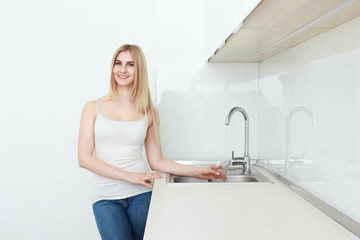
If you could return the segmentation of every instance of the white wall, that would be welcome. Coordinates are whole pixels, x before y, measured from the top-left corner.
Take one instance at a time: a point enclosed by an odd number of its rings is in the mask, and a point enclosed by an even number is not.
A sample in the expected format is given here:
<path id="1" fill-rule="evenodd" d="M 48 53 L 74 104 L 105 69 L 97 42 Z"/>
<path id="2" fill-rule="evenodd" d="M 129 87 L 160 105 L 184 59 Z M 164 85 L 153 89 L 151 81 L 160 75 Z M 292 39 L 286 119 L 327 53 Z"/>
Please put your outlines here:
<path id="1" fill-rule="evenodd" d="M 0 97 L 0 239 L 99 239 L 92 213 L 90 195 L 90 173 L 77 166 L 77 135 L 81 111 L 84 103 L 107 93 L 109 81 L 109 66 L 112 55 L 118 46 L 125 43 L 136 43 L 142 47 L 147 57 L 152 92 L 160 110 L 162 125 L 161 133 L 165 155 L 171 158 L 214 158 L 225 153 L 224 119 L 226 114 L 234 105 L 240 105 L 249 111 L 252 132 L 250 149 L 256 155 L 256 88 L 257 71 L 255 65 L 227 65 L 215 64 L 210 66 L 205 62 L 211 52 L 221 44 L 213 39 L 224 39 L 217 31 L 234 19 L 239 19 L 243 14 L 230 7 L 242 1 L 229 1 L 222 12 L 217 12 L 216 1 L 211 2 L 186 0 L 172 1 L 159 0 L 119 1 L 107 1 L 103 2 L 66 0 L 57 2 L 41 0 L 29 1 L 0 1 L 0 62 L 1 66 Z M 234 146 L 241 148 L 240 136 L 241 118 L 237 115 L 231 126 L 235 135 L 228 134 L 229 150 Z M 218 25 L 209 24 L 209 17 L 217 13 Z M 226 16 L 223 22 L 221 16 Z M 255 0 L 250 7 L 255 5 Z"/>
<path id="2" fill-rule="evenodd" d="M 360 210 L 359 206 L 360 198 L 360 166 L 359 145 L 360 87 L 360 17 L 292 48 L 259 64 L 259 85 L 260 89 L 259 108 L 259 158 L 264 159 L 284 159 L 286 143 L 286 118 L 291 109 L 300 106 L 308 108 L 313 114 L 316 120 L 316 125 L 312 125 L 311 120 L 306 114 L 299 112 L 293 115 L 290 126 L 292 134 L 291 139 L 291 158 L 312 159 L 312 164 L 294 165 L 293 170 L 290 177 L 330 203 L 347 213 L 360 222 Z M 284 171 L 284 166 L 280 165 L 277 170 Z"/>

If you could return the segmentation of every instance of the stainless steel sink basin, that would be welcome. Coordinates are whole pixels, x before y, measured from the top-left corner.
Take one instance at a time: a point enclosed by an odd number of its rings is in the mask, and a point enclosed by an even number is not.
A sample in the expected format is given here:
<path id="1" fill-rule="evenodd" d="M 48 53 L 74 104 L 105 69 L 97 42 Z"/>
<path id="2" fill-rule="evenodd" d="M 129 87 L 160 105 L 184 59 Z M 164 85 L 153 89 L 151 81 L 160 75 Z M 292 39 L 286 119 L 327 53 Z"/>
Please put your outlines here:
<path id="1" fill-rule="evenodd" d="M 190 177 L 179 176 L 170 174 L 168 174 L 168 182 L 171 183 L 206 183 L 210 182 L 209 180 L 205 179 L 196 178 Z"/>
<path id="2" fill-rule="evenodd" d="M 177 176 L 178 175 L 167 174 L 167 183 L 201 183 L 212 184 L 219 183 L 223 184 L 230 183 L 271 183 L 272 181 L 258 171 L 257 170 L 256 168 L 252 168 L 252 173 L 250 174 L 230 174 L 235 171 L 229 171 L 230 175 L 229 173 L 227 176 L 226 182 L 221 179 L 214 179 L 212 180 L 195 178 L 191 177 Z M 198 166 L 200 165 L 204 166 L 206 164 L 193 164 Z"/>
<path id="3" fill-rule="evenodd" d="M 224 181 L 221 179 L 215 179 L 211 180 L 195 178 L 191 177 L 178 176 L 169 174 L 168 177 L 168 183 L 225 183 L 223 184 L 230 183 L 254 183 L 267 182 L 271 182 L 269 179 L 261 175 L 253 176 L 255 175 L 228 175 L 226 180 Z"/>
<path id="4" fill-rule="evenodd" d="M 255 182 L 271 182 L 271 181 L 262 175 L 256 174 L 257 175 L 253 175 L 249 174 L 251 175 L 228 175 L 226 180 L 225 183 L 238 183 Z M 213 182 L 220 182 L 220 183 L 224 182 L 223 180 L 215 179 L 214 178 Z"/>

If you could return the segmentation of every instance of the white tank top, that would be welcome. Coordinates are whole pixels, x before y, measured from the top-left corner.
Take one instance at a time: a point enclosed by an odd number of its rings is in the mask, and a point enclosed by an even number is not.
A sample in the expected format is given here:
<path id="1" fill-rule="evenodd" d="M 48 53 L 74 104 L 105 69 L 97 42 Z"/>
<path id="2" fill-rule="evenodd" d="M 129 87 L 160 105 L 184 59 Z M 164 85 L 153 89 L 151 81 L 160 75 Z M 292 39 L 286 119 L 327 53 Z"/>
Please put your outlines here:
<path id="1" fill-rule="evenodd" d="M 146 112 L 142 119 L 131 121 L 121 121 L 109 119 L 100 112 L 99 107 L 98 100 L 96 100 L 97 111 L 98 113 L 95 122 L 95 144 L 94 153 L 97 158 L 123 170 L 133 172 L 149 172 L 150 170 L 149 166 L 143 155 L 143 148 L 148 126 L 148 118 Z M 119 199 L 123 199 L 152 190 L 140 184 L 134 184 L 124 181 L 107 178 L 94 174 L 93 179 L 93 203 L 100 200 Z"/>

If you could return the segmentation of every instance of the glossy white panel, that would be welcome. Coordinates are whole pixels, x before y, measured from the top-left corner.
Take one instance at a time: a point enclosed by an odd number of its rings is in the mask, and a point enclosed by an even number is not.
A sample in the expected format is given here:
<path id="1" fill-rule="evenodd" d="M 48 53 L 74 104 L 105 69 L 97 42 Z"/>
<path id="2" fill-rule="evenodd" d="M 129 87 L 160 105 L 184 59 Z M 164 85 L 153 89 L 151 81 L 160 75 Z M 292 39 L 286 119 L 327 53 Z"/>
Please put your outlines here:
<path id="1" fill-rule="evenodd" d="M 285 164 L 273 165 L 278 170 L 284 172 L 293 180 L 298 182 L 358 220 L 360 220 L 360 213 L 357 207 L 360 196 L 359 186 L 360 174 L 359 138 L 360 134 L 359 122 L 360 110 L 360 89 L 359 85 L 360 79 L 359 69 L 360 65 L 360 17 L 284 52 L 264 62 L 259 64 L 259 93 L 261 101 L 259 101 L 259 157 L 265 159 L 290 159 L 289 169 L 285 169 Z M 290 140 L 290 157 L 286 153 L 286 120 L 290 111 L 299 106 L 304 107 L 312 112 L 317 123 L 313 125 L 309 116 L 303 112 L 298 112 L 294 114 L 289 125 L 291 133 Z"/>
<path id="2" fill-rule="evenodd" d="M 157 69 L 158 105 L 161 121 L 161 136 L 164 155 L 173 159 L 216 159 L 220 157 L 231 157 L 232 149 L 237 156 L 242 156 L 244 149 L 244 121 L 241 114 L 235 114 L 229 127 L 225 128 L 225 117 L 232 108 L 238 105 L 247 111 L 250 121 L 250 152 L 251 156 L 257 157 L 257 64 L 200 64 L 194 63 L 167 63 L 159 64 Z"/>

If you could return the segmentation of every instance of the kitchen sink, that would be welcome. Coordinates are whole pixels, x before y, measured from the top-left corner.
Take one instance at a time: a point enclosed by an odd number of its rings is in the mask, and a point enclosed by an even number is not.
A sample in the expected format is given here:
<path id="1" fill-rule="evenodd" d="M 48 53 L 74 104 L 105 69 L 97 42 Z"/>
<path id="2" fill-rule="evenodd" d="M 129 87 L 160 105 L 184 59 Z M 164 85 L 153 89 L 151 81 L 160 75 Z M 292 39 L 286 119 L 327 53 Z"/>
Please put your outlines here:
<path id="1" fill-rule="evenodd" d="M 168 175 L 168 182 L 171 183 L 206 183 L 211 182 L 210 180 L 197 178 L 189 177 L 180 176 L 169 174 Z"/>
<path id="2" fill-rule="evenodd" d="M 264 176 L 259 174 L 255 174 L 255 175 L 250 174 L 248 175 L 228 175 L 226 180 L 225 183 L 238 183 L 255 182 L 272 182 Z M 218 182 L 223 183 L 224 181 L 219 179 L 215 179 L 211 182 Z"/>
<path id="3" fill-rule="evenodd" d="M 222 184 L 233 183 L 272 183 L 272 181 L 270 180 L 256 169 L 254 166 L 251 171 L 252 171 L 251 174 L 235 174 L 233 173 L 237 171 L 230 170 L 228 171 L 227 178 L 225 181 L 221 179 L 214 179 L 212 180 L 196 178 L 192 177 L 178 176 L 177 175 L 167 174 L 167 183 L 185 183 L 200 183 L 213 184 L 218 183 Z"/>

